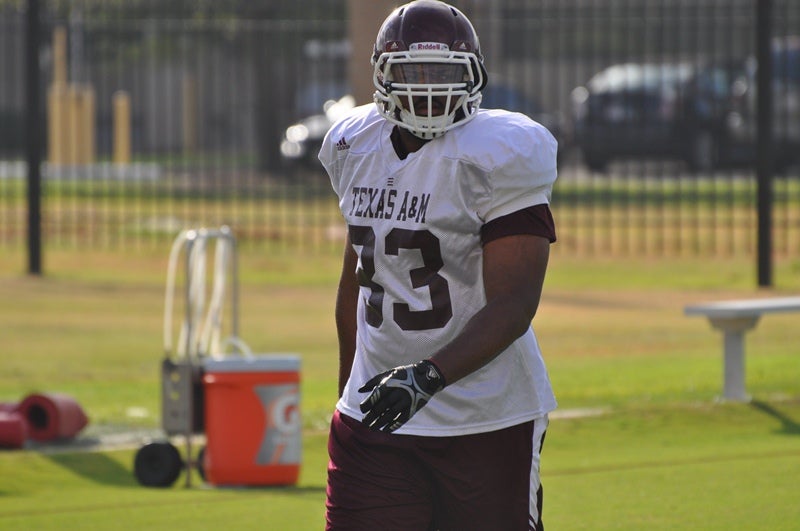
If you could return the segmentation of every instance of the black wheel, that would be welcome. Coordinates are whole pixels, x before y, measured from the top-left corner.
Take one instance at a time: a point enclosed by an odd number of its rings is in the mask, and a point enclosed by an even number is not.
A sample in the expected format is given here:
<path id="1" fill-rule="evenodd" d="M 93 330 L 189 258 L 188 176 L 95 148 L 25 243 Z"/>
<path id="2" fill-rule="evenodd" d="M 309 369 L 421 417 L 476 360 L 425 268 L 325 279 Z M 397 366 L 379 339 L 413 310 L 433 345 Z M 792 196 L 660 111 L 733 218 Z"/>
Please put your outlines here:
<path id="1" fill-rule="evenodd" d="M 145 445 L 138 450 L 135 456 L 134 467 L 134 473 L 140 485 L 151 487 L 169 487 L 176 481 L 184 465 L 179 452 L 175 446 L 168 442 L 154 442 Z"/>
<path id="2" fill-rule="evenodd" d="M 202 481 L 207 482 L 204 465 L 204 460 L 206 451 L 206 447 L 204 446 L 200 448 L 198 454 L 196 464 L 197 471 Z"/>

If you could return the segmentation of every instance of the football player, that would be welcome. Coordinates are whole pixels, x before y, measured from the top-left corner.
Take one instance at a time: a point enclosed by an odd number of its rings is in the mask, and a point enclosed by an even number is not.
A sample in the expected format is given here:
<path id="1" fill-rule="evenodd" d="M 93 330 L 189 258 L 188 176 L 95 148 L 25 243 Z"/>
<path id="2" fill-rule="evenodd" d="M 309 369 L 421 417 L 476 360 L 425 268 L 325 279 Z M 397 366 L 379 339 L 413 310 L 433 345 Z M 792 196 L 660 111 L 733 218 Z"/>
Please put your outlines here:
<path id="1" fill-rule="evenodd" d="M 392 11 L 379 30 L 372 57 L 375 103 L 358 107 L 332 126 L 318 156 L 330 176 L 348 230 L 335 311 L 340 353 L 339 398 L 330 431 L 326 521 L 328 530 L 542 530 L 542 491 L 540 481 L 540 454 L 550 413 L 557 405 L 531 323 L 539 304 L 551 243 L 557 239 L 549 204 L 556 173 L 557 142 L 545 128 L 522 114 L 480 108 L 481 90 L 489 83 L 475 27 L 460 10 L 437 0 L 415 0 Z"/>

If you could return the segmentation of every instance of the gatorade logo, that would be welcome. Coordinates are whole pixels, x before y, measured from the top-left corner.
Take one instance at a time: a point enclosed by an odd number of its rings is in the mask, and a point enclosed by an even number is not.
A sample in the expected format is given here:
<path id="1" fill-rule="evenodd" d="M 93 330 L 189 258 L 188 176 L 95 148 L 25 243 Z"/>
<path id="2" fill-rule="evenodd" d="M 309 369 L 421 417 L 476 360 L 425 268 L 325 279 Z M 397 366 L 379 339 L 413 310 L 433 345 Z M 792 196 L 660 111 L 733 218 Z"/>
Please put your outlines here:
<path id="1" fill-rule="evenodd" d="M 268 385 L 256 386 L 254 390 L 258 396 L 264 410 L 266 419 L 265 432 L 256 459 L 256 464 L 260 465 L 281 464 L 296 464 L 300 462 L 301 454 L 301 446 L 300 442 L 301 426 L 298 386 L 294 384 Z"/>

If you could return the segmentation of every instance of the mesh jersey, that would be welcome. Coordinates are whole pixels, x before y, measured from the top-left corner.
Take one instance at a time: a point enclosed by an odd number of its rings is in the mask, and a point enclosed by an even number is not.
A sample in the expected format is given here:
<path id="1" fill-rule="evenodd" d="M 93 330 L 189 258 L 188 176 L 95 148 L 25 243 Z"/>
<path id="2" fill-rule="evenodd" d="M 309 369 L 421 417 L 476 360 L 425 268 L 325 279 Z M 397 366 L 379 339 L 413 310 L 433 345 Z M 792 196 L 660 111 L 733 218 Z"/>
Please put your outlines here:
<path id="1" fill-rule="evenodd" d="M 358 255 L 359 297 L 357 315 L 357 345 L 351 374 L 337 407 L 345 415 L 362 419 L 359 404 L 367 395 L 356 391 L 370 378 L 380 372 L 429 357 L 455 337 L 465 324 L 486 303 L 482 280 L 481 226 L 496 218 L 536 204 L 548 203 L 556 174 L 556 141 L 545 128 L 521 114 L 498 110 L 480 110 L 475 119 L 431 141 L 402 161 L 396 154 L 390 140 L 391 124 L 380 116 L 373 105 L 363 105 L 336 123 L 326 135 L 319 156 L 331 179 L 353 245 Z M 435 436 L 447 436 L 492 431 L 537 418 L 557 407 L 535 334 L 531 328 L 489 364 L 445 388 L 396 433 Z"/>

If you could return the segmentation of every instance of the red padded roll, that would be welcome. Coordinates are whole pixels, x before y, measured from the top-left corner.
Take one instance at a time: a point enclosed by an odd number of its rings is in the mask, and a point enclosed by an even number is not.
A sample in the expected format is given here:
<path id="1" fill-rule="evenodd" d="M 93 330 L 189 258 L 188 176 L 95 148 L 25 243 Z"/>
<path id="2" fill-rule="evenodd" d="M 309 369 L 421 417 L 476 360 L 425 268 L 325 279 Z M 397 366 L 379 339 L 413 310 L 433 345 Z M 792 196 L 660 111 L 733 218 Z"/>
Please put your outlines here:
<path id="1" fill-rule="evenodd" d="M 79 404 L 70 396 L 57 393 L 48 393 L 44 394 L 32 394 L 26 397 L 19 405 L 19 411 L 28 423 L 28 436 L 32 439 L 41 442 L 75 437 L 88 423 L 88 418 Z"/>

